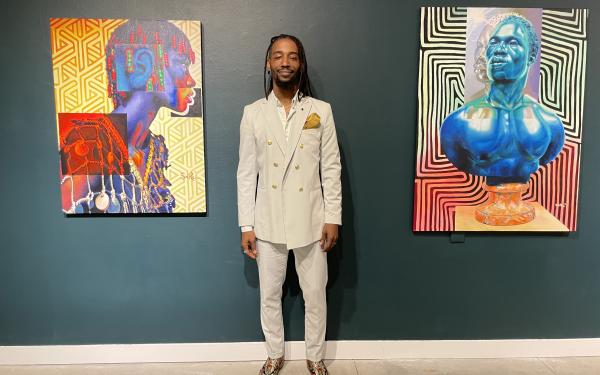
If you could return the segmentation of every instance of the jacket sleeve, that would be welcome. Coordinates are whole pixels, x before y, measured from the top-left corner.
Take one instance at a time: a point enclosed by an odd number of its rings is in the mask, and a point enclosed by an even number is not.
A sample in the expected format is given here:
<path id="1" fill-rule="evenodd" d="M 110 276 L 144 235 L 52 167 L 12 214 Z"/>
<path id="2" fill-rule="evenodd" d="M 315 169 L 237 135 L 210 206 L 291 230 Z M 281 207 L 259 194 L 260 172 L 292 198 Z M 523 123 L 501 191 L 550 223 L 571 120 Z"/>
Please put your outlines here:
<path id="1" fill-rule="evenodd" d="M 237 172 L 237 188 L 238 210 L 238 216 L 239 226 L 254 226 L 254 221 L 256 192 L 258 171 L 256 157 L 256 143 L 254 135 L 253 126 L 250 120 L 248 112 L 248 107 L 245 107 L 240 127 L 239 162 Z"/>
<path id="2" fill-rule="evenodd" d="M 334 121 L 331 106 L 327 103 L 327 112 L 324 117 L 322 138 L 321 145 L 321 162 L 320 166 L 321 178 L 324 200 L 325 223 L 342 225 L 341 215 L 342 209 L 341 205 L 342 201 L 341 180 L 341 170 L 340 155 Z"/>

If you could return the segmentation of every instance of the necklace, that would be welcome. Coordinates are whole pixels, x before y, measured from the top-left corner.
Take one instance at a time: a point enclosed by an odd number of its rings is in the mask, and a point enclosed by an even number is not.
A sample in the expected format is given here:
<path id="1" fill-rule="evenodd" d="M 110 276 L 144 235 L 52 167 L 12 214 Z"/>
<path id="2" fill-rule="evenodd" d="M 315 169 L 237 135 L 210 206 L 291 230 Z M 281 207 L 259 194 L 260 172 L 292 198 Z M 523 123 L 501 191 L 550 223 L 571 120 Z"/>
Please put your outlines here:
<path id="1" fill-rule="evenodd" d="M 150 143 L 150 145 L 148 155 L 143 183 L 144 187 L 148 187 L 148 181 L 151 168 L 152 165 L 154 160 L 154 147 L 155 147 L 154 143 L 154 139 L 152 139 Z"/>
<path id="2" fill-rule="evenodd" d="M 150 168 L 152 164 L 154 157 L 154 142 L 153 139 L 150 143 L 150 146 L 146 166 L 146 168 L 143 179 L 137 168 L 135 161 L 130 158 L 129 159 L 130 168 L 136 180 L 140 182 L 140 188 L 142 196 L 143 201 L 146 207 L 150 208 L 150 194 L 148 186 L 148 181 L 150 172 Z"/>

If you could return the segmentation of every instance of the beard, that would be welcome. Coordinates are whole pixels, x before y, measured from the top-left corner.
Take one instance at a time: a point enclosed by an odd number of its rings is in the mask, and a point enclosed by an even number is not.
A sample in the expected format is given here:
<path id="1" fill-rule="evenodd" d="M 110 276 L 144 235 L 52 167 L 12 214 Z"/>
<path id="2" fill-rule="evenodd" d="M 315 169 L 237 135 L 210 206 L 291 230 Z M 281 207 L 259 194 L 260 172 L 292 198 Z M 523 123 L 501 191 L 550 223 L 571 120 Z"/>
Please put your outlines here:
<path id="1" fill-rule="evenodd" d="M 298 85 L 299 83 L 300 77 L 300 73 L 299 71 L 295 71 L 293 76 L 288 79 L 284 81 L 279 79 L 278 74 L 272 74 L 273 80 L 276 85 L 280 88 L 286 90 L 292 89 Z"/>

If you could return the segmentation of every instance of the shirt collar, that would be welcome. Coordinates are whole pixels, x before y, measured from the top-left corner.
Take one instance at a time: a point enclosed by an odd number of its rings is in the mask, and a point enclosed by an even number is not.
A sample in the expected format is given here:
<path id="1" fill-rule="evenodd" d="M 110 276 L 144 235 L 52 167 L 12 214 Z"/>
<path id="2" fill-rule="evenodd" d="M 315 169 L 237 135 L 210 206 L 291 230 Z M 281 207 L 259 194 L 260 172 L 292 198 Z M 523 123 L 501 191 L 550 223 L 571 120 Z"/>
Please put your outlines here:
<path id="1" fill-rule="evenodd" d="M 272 90 L 268 97 L 268 101 L 271 102 L 275 103 L 276 107 L 283 107 L 282 103 L 279 100 L 274 93 Z M 293 107 L 298 103 L 299 99 L 299 90 L 297 90 L 292 100 L 292 107 Z"/>

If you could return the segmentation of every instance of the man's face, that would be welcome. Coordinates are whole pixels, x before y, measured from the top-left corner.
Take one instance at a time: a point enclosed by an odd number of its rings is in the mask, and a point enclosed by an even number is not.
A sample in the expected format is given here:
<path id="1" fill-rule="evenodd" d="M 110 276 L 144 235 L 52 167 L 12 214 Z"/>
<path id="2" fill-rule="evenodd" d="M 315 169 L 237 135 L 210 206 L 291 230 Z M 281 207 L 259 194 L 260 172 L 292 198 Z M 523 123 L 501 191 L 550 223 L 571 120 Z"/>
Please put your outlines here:
<path id="1" fill-rule="evenodd" d="M 293 40 L 287 38 L 283 38 L 276 41 L 272 46 L 270 56 L 267 62 L 267 67 L 271 72 L 275 84 L 280 87 L 288 87 L 297 84 L 301 67 L 298 48 Z"/>
<path id="2" fill-rule="evenodd" d="M 193 88 L 196 84 L 189 71 L 189 67 L 191 63 L 187 54 L 181 54 L 170 48 L 167 52 L 169 60 L 169 66 L 165 68 L 164 81 L 164 93 L 162 93 L 163 104 L 169 108 L 178 112 L 187 112 L 189 108 L 194 102 L 195 92 Z"/>
<path id="3" fill-rule="evenodd" d="M 527 74 L 530 63 L 529 58 L 530 53 L 529 48 L 529 39 L 526 30 L 521 26 L 512 22 L 508 22 L 497 29 L 490 38 L 486 53 L 488 79 L 495 81 L 513 81 L 522 77 Z"/>
<path id="4" fill-rule="evenodd" d="M 488 82 L 487 71 L 487 61 L 486 54 L 491 30 L 484 30 L 480 35 L 476 43 L 475 53 L 474 71 L 477 79 L 481 82 Z"/>

